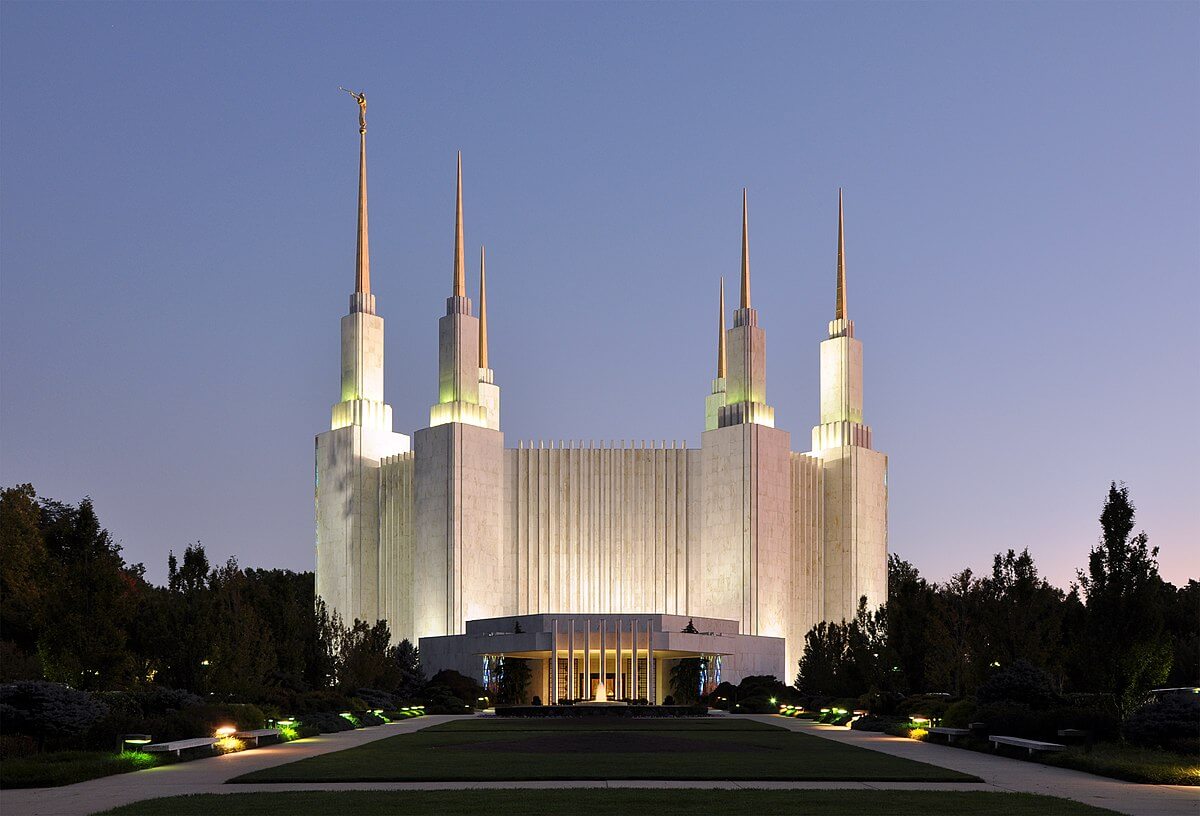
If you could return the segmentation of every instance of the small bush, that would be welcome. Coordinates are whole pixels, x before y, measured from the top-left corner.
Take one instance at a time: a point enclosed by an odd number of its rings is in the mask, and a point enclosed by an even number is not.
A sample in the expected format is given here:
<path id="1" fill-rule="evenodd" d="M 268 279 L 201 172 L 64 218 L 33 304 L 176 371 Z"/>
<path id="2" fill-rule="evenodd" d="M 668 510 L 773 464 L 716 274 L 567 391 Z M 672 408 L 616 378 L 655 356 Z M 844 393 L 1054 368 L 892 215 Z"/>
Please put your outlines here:
<path id="1" fill-rule="evenodd" d="M 298 716 L 305 714 L 310 714 L 343 711 L 369 708 L 365 703 L 355 707 L 353 698 L 337 692 L 328 690 L 316 690 L 297 695 L 294 701 L 294 711 L 283 711 L 282 713 Z"/>
<path id="2" fill-rule="evenodd" d="M 971 722 L 976 721 L 977 703 L 973 700 L 961 700 L 948 705 L 942 718 L 942 725 L 955 728 L 967 728 Z"/>
<path id="3" fill-rule="evenodd" d="M 772 703 L 769 697 L 762 696 L 754 696 L 740 701 L 733 710 L 738 713 L 753 714 L 770 714 L 778 712 L 778 702 Z"/>
<path id="4" fill-rule="evenodd" d="M 985 723 L 989 735 L 997 735 L 1030 738 L 1045 738 L 1048 726 L 1043 717 L 1026 705 L 1012 702 L 981 704 L 975 715 L 978 721 Z"/>
<path id="5" fill-rule="evenodd" d="M 900 718 L 892 716 L 874 715 L 860 717 L 860 718 L 851 723 L 850 727 L 852 730 L 887 733 L 889 728 L 907 725 L 906 721 Z"/>
<path id="6" fill-rule="evenodd" d="M 356 728 L 351 721 L 337 713 L 329 712 L 303 714 L 299 719 L 298 733 L 304 736 L 312 736 L 319 733 L 334 733 L 351 730 Z"/>
<path id="7" fill-rule="evenodd" d="M 902 717 L 909 718 L 919 716 L 937 719 L 942 719 L 949 706 L 949 697 L 942 695 L 913 695 L 906 698 L 895 706 L 895 714 Z"/>
<path id="8" fill-rule="evenodd" d="M 1017 660 L 1012 664 L 995 672 L 977 689 L 976 698 L 981 706 L 993 703 L 1018 703 L 1035 709 L 1049 707 L 1055 700 L 1049 674 L 1025 660 Z"/>
<path id="9" fill-rule="evenodd" d="M 371 727 L 385 724 L 387 720 L 371 712 L 366 712 L 355 715 L 359 722 L 360 727 Z"/>
<path id="10" fill-rule="evenodd" d="M 1145 747 L 1157 747 L 1181 753 L 1194 754 L 1200 753 L 1200 694 L 1170 696 L 1140 708 L 1125 723 L 1125 737 L 1133 744 Z"/>
<path id="11" fill-rule="evenodd" d="M 1079 729 L 1089 732 L 1092 738 L 1097 740 L 1116 739 L 1120 734 L 1119 721 L 1114 711 L 1094 706 L 1055 706 L 1043 713 L 1048 738 L 1053 735 L 1057 740 L 1057 731 L 1061 729 Z"/>
<path id="12" fill-rule="evenodd" d="M 357 691 L 355 696 L 365 701 L 370 708 L 375 709 L 396 709 L 398 705 L 395 695 L 382 691 L 374 689 L 362 688 Z"/>

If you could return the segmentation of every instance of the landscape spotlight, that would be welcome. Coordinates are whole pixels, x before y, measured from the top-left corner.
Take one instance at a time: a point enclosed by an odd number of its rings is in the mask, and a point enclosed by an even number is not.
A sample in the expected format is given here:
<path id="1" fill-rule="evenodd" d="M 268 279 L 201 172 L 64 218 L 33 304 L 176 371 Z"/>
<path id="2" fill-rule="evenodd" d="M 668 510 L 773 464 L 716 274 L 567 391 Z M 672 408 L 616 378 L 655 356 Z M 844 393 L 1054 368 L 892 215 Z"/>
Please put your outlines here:
<path id="1" fill-rule="evenodd" d="M 228 725 L 222 726 L 216 729 L 215 736 L 219 738 L 225 738 L 233 736 L 237 732 L 237 728 L 235 726 Z"/>
<path id="2" fill-rule="evenodd" d="M 127 750 L 127 746 L 133 745 L 135 746 L 149 744 L 152 740 L 151 735 L 147 734 L 125 734 L 121 736 L 119 743 L 119 752 L 123 752 Z"/>

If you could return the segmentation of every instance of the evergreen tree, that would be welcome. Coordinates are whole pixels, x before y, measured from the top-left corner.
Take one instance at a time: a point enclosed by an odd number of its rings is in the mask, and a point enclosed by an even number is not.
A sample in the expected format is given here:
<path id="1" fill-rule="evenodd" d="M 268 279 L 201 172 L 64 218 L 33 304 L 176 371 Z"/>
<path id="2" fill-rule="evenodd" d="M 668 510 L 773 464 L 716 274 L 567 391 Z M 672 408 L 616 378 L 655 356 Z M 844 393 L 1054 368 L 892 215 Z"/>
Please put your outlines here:
<path id="1" fill-rule="evenodd" d="M 1086 572 L 1080 569 L 1078 576 L 1086 601 L 1088 642 L 1093 676 L 1105 691 L 1112 694 L 1117 711 L 1122 720 L 1145 701 L 1149 690 L 1166 679 L 1170 671 L 1172 654 L 1165 630 L 1165 590 L 1157 569 L 1157 548 L 1150 548 L 1145 532 L 1132 535 L 1136 509 L 1130 500 L 1127 487 L 1113 482 L 1110 487 L 1100 519 L 1102 535 L 1098 546 L 1091 551 Z"/>
<path id="2" fill-rule="evenodd" d="M 670 669 L 670 684 L 673 696 L 678 704 L 683 705 L 695 704 L 699 700 L 702 669 L 700 658 L 682 658 Z"/>
<path id="3" fill-rule="evenodd" d="M 980 617 L 980 585 L 969 568 L 951 577 L 947 583 L 938 587 L 933 599 L 933 607 L 928 634 L 925 675 L 931 688 L 950 693 L 957 698 L 963 696 L 983 677 L 979 657 L 977 625 Z"/>
<path id="4" fill-rule="evenodd" d="M 505 657 L 503 663 L 503 670 L 500 679 L 497 702 L 504 704 L 516 704 L 522 702 L 532 677 L 532 669 L 528 660 L 520 658 Z"/>
<path id="5" fill-rule="evenodd" d="M 45 595 L 45 623 L 38 640 L 38 652 L 47 678 L 83 689 L 121 688 L 132 682 L 135 663 L 127 648 L 127 629 L 145 584 L 140 565 L 128 569 L 120 555 L 120 548 L 100 525 L 90 500 L 85 498 L 77 507 L 47 500 L 42 507 L 43 530 L 49 559 L 48 584 L 55 589 Z"/>
<path id="6" fill-rule="evenodd" d="M 50 565 L 41 528 L 41 513 L 34 488 L 28 483 L 0 490 L 0 632 L 5 640 L 11 642 L 15 650 L 25 654 L 33 654 L 43 624 L 46 591 L 52 585 L 46 579 Z"/>
<path id="7" fill-rule="evenodd" d="M 929 690 L 925 675 L 928 656 L 928 634 L 934 601 L 934 590 L 913 565 L 891 553 L 888 562 L 888 585 L 889 597 L 887 606 L 888 642 L 895 654 L 903 687 L 910 691 L 917 692 Z"/>

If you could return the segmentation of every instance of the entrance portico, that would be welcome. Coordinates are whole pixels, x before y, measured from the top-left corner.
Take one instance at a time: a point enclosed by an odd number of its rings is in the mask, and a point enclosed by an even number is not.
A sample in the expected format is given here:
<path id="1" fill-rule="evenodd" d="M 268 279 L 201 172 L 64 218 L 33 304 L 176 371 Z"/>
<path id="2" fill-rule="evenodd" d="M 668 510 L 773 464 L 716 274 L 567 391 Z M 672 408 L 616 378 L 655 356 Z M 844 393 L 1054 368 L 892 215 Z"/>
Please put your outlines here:
<path id="1" fill-rule="evenodd" d="M 604 697 L 610 700 L 643 700 L 659 705 L 671 692 L 671 669 L 684 659 L 701 660 L 697 692 L 707 693 L 723 680 L 736 681 L 752 673 L 784 676 L 784 639 L 739 634 L 737 621 L 658 614 L 541 614 L 468 621 L 465 634 L 420 639 L 422 663 L 430 672 L 449 667 L 480 681 L 487 688 L 502 674 L 504 659 L 519 658 L 531 661 L 532 675 L 524 703 L 536 696 L 548 705 L 564 701 L 595 700 L 601 681 L 605 686 Z"/>

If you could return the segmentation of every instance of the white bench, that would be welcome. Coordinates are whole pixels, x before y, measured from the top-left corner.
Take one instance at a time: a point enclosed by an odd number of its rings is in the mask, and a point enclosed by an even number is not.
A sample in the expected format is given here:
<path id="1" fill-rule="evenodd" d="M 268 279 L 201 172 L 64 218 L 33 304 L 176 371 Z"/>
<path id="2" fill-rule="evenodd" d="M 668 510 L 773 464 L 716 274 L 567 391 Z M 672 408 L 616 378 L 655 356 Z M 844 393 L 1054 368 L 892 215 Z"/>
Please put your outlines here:
<path id="1" fill-rule="evenodd" d="M 941 735 L 946 737 L 947 741 L 951 743 L 960 737 L 966 736 L 970 734 L 970 730 L 963 728 L 939 727 L 933 727 L 928 729 L 928 733 Z"/>
<path id="2" fill-rule="evenodd" d="M 280 734 L 279 729 L 273 728 L 260 729 L 236 732 L 234 736 L 239 739 L 252 739 L 257 747 L 259 743 L 260 739 L 273 737 L 278 738 Z"/>
<path id="3" fill-rule="evenodd" d="M 1006 736 L 990 736 L 989 739 L 995 748 L 1002 744 L 1027 749 L 1031 757 L 1036 752 L 1054 752 L 1066 750 L 1066 745 Z"/>
<path id="4" fill-rule="evenodd" d="M 179 757 L 182 751 L 206 747 L 211 748 L 218 741 L 214 738 L 197 738 L 193 739 L 145 745 L 140 749 L 144 752 L 156 752 L 173 753 Z"/>

